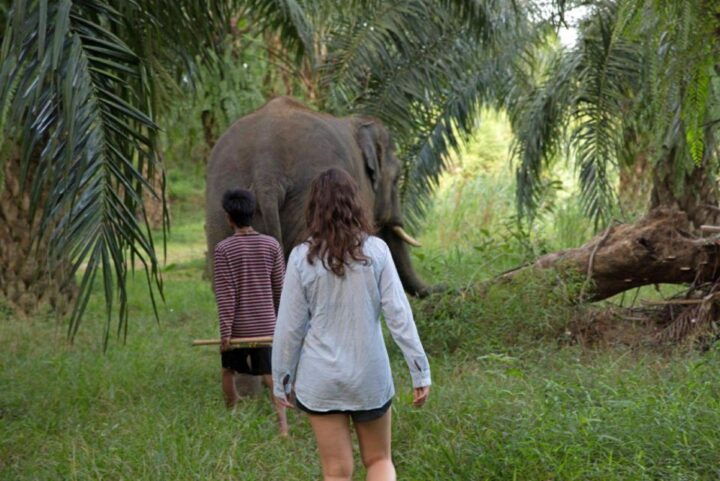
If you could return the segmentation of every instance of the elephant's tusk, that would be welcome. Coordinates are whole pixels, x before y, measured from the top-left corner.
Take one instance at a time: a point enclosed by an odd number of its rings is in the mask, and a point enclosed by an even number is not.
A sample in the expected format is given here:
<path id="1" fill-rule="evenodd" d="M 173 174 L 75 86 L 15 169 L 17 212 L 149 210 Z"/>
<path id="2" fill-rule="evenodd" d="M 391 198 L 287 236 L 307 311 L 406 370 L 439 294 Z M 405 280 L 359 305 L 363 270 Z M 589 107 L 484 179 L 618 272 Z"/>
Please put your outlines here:
<path id="1" fill-rule="evenodd" d="M 401 227 L 396 225 L 392 229 L 395 234 L 401 239 L 405 242 L 413 246 L 417 247 L 421 247 L 422 245 L 421 243 L 412 237 Z"/>

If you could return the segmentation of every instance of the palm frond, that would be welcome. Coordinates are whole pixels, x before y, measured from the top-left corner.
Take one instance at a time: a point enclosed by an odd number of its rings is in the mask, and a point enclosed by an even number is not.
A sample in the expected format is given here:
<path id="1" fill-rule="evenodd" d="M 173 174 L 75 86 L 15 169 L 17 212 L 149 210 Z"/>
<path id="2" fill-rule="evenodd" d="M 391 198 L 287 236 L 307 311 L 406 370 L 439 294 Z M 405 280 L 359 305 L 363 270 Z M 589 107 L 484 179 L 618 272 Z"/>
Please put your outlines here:
<path id="1" fill-rule="evenodd" d="M 382 120 L 394 134 L 400 155 L 404 160 L 403 202 L 411 220 L 417 220 L 422 213 L 424 201 L 446 164 L 447 155 L 474 128 L 481 103 L 490 101 L 491 85 L 497 85 L 488 73 L 499 65 L 492 60 L 498 58 L 509 59 L 502 52 L 524 47 L 525 41 L 519 32 L 527 33 L 527 25 L 506 2 L 478 2 L 464 7 L 457 2 L 437 2 L 406 0 L 398 2 L 359 2 L 363 8 L 341 19 L 328 45 L 329 57 L 323 71 L 324 84 L 328 91 L 326 104 L 330 110 L 339 113 L 355 112 L 374 116 Z M 482 25 L 468 26 L 467 19 L 459 16 L 460 8 L 471 8 L 478 15 L 485 16 L 486 35 L 473 35 Z"/>
<path id="2" fill-rule="evenodd" d="M 48 235 L 50 251 L 47 255 L 47 263 L 70 260 L 73 266 L 70 278 L 84 266 L 79 295 L 69 326 L 70 338 L 76 333 L 98 272 L 102 273 L 108 320 L 105 343 L 108 339 L 111 314 L 116 293 L 120 304 L 118 330 L 127 330 L 126 285 L 129 249 L 147 266 L 152 286 L 161 287 L 152 235 L 144 224 L 141 195 L 143 190 L 152 190 L 145 180 L 141 167 L 143 160 L 156 167 L 158 162 L 150 135 L 158 128 L 143 110 L 143 92 L 134 90 L 126 78 L 140 75 L 140 59 L 110 29 L 121 20 L 117 11 L 104 1 L 87 1 L 75 4 L 65 0 L 49 4 L 42 2 L 16 2 L 15 8 L 25 7 L 23 22 L 14 22 L 8 50 L 2 59 L 2 68 L 15 83 L 2 84 L 0 97 L 9 110 L 4 135 L 21 144 L 26 189 L 30 190 L 33 207 L 42 220 L 39 235 Z"/>
<path id="3" fill-rule="evenodd" d="M 12 0 L 0 0 L 0 38 L 1 40 L 4 36 L 5 31 L 8 25 L 8 18 L 12 3 Z"/>
<path id="4" fill-rule="evenodd" d="M 448 16 L 456 21 L 465 29 L 466 33 L 474 36 L 484 44 L 492 44 L 505 37 L 508 29 L 515 28 L 522 24 L 518 22 L 519 17 L 529 19 L 540 12 L 538 6 L 533 2 L 522 2 L 514 0 L 441 0 L 435 4 L 443 6 Z"/>
<path id="5" fill-rule="evenodd" d="M 642 25 L 642 32 L 656 51 L 655 70 L 648 79 L 653 93 L 652 111 L 650 117 L 656 131 L 664 135 L 671 132 L 676 109 L 680 109 L 682 123 L 676 133 L 684 138 L 665 139 L 666 145 L 685 146 L 680 160 L 685 159 L 690 163 L 697 165 L 701 163 L 704 152 L 704 127 L 712 100 L 710 80 L 716 75 L 715 68 L 720 49 L 717 43 L 709 40 L 717 36 L 718 20 L 710 5 L 703 2 L 673 2 L 662 1 L 646 4 L 646 11 L 652 10 L 655 21 Z"/>
<path id="6" fill-rule="evenodd" d="M 413 35 L 428 17 L 430 13 L 421 2 L 413 0 L 405 0 L 398 2 L 362 2 L 364 7 L 361 11 L 345 12 L 336 19 L 337 24 L 328 40 L 328 54 L 324 65 L 320 66 L 323 86 L 326 90 L 324 105 L 329 109 L 337 113 L 345 113 L 356 111 L 356 104 L 364 93 L 374 72 L 379 69 L 388 70 L 397 58 L 398 53 L 393 47 L 410 45 Z"/>
<path id="7" fill-rule="evenodd" d="M 614 188 L 609 179 L 610 166 L 617 166 L 618 152 L 622 149 L 623 129 L 623 112 L 639 82 L 642 62 L 641 49 L 637 43 L 626 41 L 623 19 L 628 17 L 611 5 L 598 8 L 579 45 L 583 59 L 575 79 L 580 87 L 576 93 L 577 97 L 572 115 L 576 124 L 570 139 L 576 150 L 576 161 L 579 168 L 582 198 L 586 212 L 599 224 L 607 220 L 614 203 Z"/>
<path id="8" fill-rule="evenodd" d="M 495 48 L 477 52 L 475 57 L 462 57 L 468 46 L 462 46 L 457 49 L 457 57 L 465 59 L 460 63 L 465 67 L 458 70 L 431 108 L 421 115 L 423 126 L 418 128 L 407 153 L 409 159 L 403 196 L 411 223 L 416 225 L 424 213 L 427 201 L 441 174 L 447 166 L 449 154 L 457 151 L 477 127 L 482 107 L 503 109 L 524 85 L 526 73 L 522 70 L 519 60 L 537 40 L 532 36 L 540 33 L 539 29 L 528 29 L 522 40 L 506 44 L 506 48 Z"/>
<path id="9" fill-rule="evenodd" d="M 303 55 L 313 56 L 313 26 L 306 9 L 313 7 L 314 2 L 310 1 L 303 2 L 295 0 L 245 0 L 240 3 L 245 6 L 251 17 L 257 24 L 258 31 L 277 31 L 285 48 L 295 51 L 298 61 Z"/>
<path id="10" fill-rule="evenodd" d="M 550 166 L 562 149 L 566 132 L 566 117 L 573 104 L 575 83 L 574 77 L 583 58 L 575 52 L 561 51 L 551 59 L 547 67 L 549 77 L 538 86 L 528 92 L 519 92 L 508 104 L 511 123 L 515 134 L 515 140 L 513 146 L 513 156 L 518 163 L 516 169 L 516 193 L 518 208 L 522 216 L 533 216 L 539 200 L 542 173 Z"/>
<path id="11" fill-rule="evenodd" d="M 565 138 L 569 140 L 570 147 L 578 169 L 582 199 L 585 210 L 598 224 L 606 221 L 614 203 L 614 190 L 610 173 L 617 164 L 623 148 L 622 144 L 626 122 L 624 113 L 633 108 L 633 100 L 642 76 L 643 57 L 641 44 L 626 36 L 627 25 L 637 14 L 636 9 L 629 13 L 613 3 L 604 2 L 597 6 L 581 28 L 581 36 L 576 47 L 568 51 L 560 50 L 556 59 L 549 67 L 548 80 L 511 107 L 511 117 L 517 138 L 513 156 L 520 161 L 517 168 L 517 198 L 521 213 L 532 215 L 537 204 L 541 175 L 559 153 Z"/>
<path id="12" fill-rule="evenodd" d="M 407 217 L 411 226 L 418 225 L 424 214 L 433 188 L 437 185 L 440 175 L 447 167 L 450 154 L 457 151 L 477 125 L 481 105 L 487 92 L 487 79 L 482 72 L 471 77 L 463 87 L 459 86 L 450 92 L 441 110 L 432 112 L 423 132 L 418 137 L 413 139 L 413 144 L 406 150 L 406 157 L 413 160 L 407 163 L 402 195 Z"/>
<path id="13" fill-rule="evenodd" d="M 125 41 L 129 49 L 142 60 L 138 74 L 133 76 L 133 87 L 147 92 L 145 110 L 152 116 L 161 115 L 173 101 L 179 90 L 177 83 L 195 85 L 199 64 L 216 64 L 218 56 L 225 44 L 226 37 L 230 32 L 232 19 L 239 9 L 240 0 L 226 0 L 210 2 L 159 0 L 136 0 L 129 2 L 121 0 L 113 0 L 112 4 L 117 12 L 118 22 L 112 30 Z M 135 85 L 141 82 L 145 85 Z"/>
<path id="14" fill-rule="evenodd" d="M 49 251 L 39 257 L 50 263 L 71 262 L 70 280 L 80 272 L 80 293 L 68 327 L 69 337 L 74 337 L 98 275 L 105 298 L 108 322 L 104 341 L 107 345 L 113 312 L 118 312 L 117 334 L 127 334 L 128 322 L 126 280 L 136 264 L 144 267 L 154 309 L 156 292 L 163 295 L 155 244 L 144 207 L 143 194 L 148 193 L 164 201 L 164 191 L 156 191 L 147 180 L 161 167 L 156 148 L 158 126 L 154 119 L 163 109 L 160 92 L 166 89 L 159 78 L 181 81 L 190 77 L 197 62 L 209 61 L 230 26 L 230 17 L 235 11 L 235 2 L 213 2 L 212 6 L 196 2 L 93 0 L 72 1 L 16 0 L 11 11 L 0 57 L 0 107 L 3 141 L 20 144 L 24 187 L 31 195 L 31 214 L 41 217 L 40 232 L 48 241 Z"/>

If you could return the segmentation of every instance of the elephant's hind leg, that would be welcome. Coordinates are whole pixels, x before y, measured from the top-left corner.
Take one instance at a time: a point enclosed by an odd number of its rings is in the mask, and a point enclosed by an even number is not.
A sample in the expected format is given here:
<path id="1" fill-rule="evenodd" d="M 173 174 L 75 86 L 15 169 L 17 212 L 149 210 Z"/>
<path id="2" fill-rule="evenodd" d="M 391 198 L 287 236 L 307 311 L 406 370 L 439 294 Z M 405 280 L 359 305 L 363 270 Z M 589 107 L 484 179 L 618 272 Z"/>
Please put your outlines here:
<path id="1" fill-rule="evenodd" d="M 274 193 L 259 193 L 257 195 L 258 207 L 262 216 L 264 227 L 264 233 L 273 237 L 283 246 L 282 229 L 280 221 L 279 208 L 280 210 L 280 202 L 277 195 Z"/>

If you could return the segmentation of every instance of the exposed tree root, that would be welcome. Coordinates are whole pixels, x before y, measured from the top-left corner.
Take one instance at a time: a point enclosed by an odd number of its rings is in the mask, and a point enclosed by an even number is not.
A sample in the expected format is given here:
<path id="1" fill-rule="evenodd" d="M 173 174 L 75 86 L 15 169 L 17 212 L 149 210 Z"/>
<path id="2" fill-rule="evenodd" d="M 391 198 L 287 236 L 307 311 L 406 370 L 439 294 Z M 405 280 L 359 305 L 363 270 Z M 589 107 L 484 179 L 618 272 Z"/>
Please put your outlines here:
<path id="1" fill-rule="evenodd" d="M 692 234 L 687 215 L 676 210 L 660 208 L 652 211 L 644 218 L 633 224 L 614 225 L 581 247 L 554 252 L 540 257 L 533 262 L 502 274 L 492 282 L 507 282 L 529 269 L 555 269 L 561 276 L 582 276 L 585 280 L 577 296 L 576 302 L 599 301 L 638 287 L 655 284 L 678 284 L 690 286 L 685 293 L 667 300 L 644 302 L 640 306 L 626 307 L 614 306 L 588 307 L 572 321 L 567 334 L 582 344 L 658 345 L 688 343 L 705 347 L 716 341 L 720 335 L 720 237 L 716 236 L 703 238 Z"/>
<path id="2" fill-rule="evenodd" d="M 702 283 L 716 281 L 720 276 L 720 242 L 718 237 L 701 238 L 691 234 L 687 216 L 679 211 L 661 208 L 653 211 L 636 223 L 610 226 L 605 232 L 579 248 L 568 249 L 541 256 L 531 264 L 503 274 L 495 281 L 508 281 L 527 269 L 542 269 L 553 268 L 561 273 L 566 272 L 574 274 L 581 273 L 587 276 L 587 284 L 582 288 L 580 301 L 598 301 L 640 286 L 663 283 L 696 285 Z"/>

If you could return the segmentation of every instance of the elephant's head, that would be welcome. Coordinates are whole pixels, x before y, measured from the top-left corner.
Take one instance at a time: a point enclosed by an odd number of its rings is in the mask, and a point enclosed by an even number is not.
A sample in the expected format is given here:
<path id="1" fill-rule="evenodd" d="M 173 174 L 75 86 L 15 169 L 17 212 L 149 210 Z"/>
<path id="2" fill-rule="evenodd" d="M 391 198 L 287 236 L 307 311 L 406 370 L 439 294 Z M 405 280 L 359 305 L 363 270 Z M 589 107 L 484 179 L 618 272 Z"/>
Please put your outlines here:
<path id="1" fill-rule="evenodd" d="M 400 202 L 399 183 L 402 165 L 395 155 L 393 141 L 388 131 L 379 120 L 366 117 L 354 118 L 356 141 L 362 154 L 365 170 L 372 188 L 373 216 L 380 237 L 388 244 L 404 287 L 411 295 L 424 296 L 433 290 L 420 279 L 413 269 L 407 245 L 419 247 L 419 243 L 405 232 Z"/>

